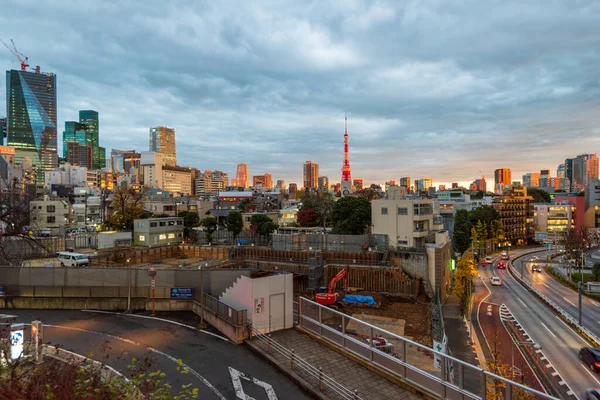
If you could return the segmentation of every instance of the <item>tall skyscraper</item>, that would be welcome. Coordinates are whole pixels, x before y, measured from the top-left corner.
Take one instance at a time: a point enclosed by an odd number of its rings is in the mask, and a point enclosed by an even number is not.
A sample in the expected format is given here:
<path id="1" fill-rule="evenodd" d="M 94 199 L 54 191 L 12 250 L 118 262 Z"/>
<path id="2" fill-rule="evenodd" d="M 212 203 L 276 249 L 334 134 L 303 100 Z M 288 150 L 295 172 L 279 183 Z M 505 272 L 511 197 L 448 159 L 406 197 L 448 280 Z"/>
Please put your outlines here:
<path id="1" fill-rule="evenodd" d="M 411 184 L 411 178 L 409 177 L 401 177 L 399 186 L 403 186 L 407 188 L 410 188 Z"/>
<path id="2" fill-rule="evenodd" d="M 297 184 L 295 183 L 290 183 L 289 186 L 289 197 L 290 199 L 294 199 L 296 197 L 297 189 Z"/>
<path id="3" fill-rule="evenodd" d="M 495 191 L 501 193 L 506 187 L 510 187 L 512 182 L 511 179 L 511 170 L 507 168 L 503 168 L 495 170 L 494 174 L 495 186 Z"/>
<path id="4" fill-rule="evenodd" d="M 349 158 L 349 137 L 347 129 L 347 116 L 345 116 L 345 122 L 344 145 L 344 156 L 342 169 L 341 184 L 341 197 L 351 193 L 352 189 L 352 185 L 351 170 Z"/>
<path id="5" fill-rule="evenodd" d="M 90 137 L 92 149 L 92 156 L 93 160 L 92 165 L 92 169 L 100 169 L 106 167 L 106 152 L 104 147 L 99 146 L 99 115 L 97 111 L 91 110 L 79 110 L 79 123 L 84 126 Z"/>
<path id="6" fill-rule="evenodd" d="M 7 133 L 6 122 L 7 124 L 7 119 L 5 118 L 0 118 L 0 145 L 4 144 L 3 143 L 5 137 L 6 138 Z"/>
<path id="7" fill-rule="evenodd" d="M 273 187 L 272 179 L 272 175 L 268 173 L 267 173 L 263 175 L 257 175 L 253 176 L 253 184 L 252 186 L 257 189 L 267 190 L 271 190 Z"/>
<path id="8" fill-rule="evenodd" d="M 19 163 L 26 157 L 31 160 L 36 172 L 36 181 L 43 184 L 45 171 L 50 171 L 58 166 L 57 143 L 57 119 L 56 108 L 57 104 L 56 85 L 56 74 L 11 70 L 6 72 L 7 104 L 7 145 L 16 148 L 16 162 Z"/>
<path id="9" fill-rule="evenodd" d="M 321 192 L 325 192 L 329 191 L 329 183 L 328 176 L 322 176 L 318 177 L 318 190 Z"/>
<path id="10" fill-rule="evenodd" d="M 318 187 L 319 165 L 311 161 L 305 161 L 303 168 L 303 189 L 317 189 Z"/>
<path id="11" fill-rule="evenodd" d="M 165 126 L 150 127 L 149 140 L 149 151 L 164 154 L 165 158 L 165 162 L 167 166 L 177 166 L 176 153 L 176 145 L 175 132 L 174 128 L 169 128 Z"/>
<path id="12" fill-rule="evenodd" d="M 599 171 L 599 160 L 595 153 L 591 154 L 583 154 L 571 159 L 565 159 L 565 174 L 570 182 L 570 191 L 583 191 L 587 185 L 588 180 L 591 178 L 597 178 Z"/>
<path id="13" fill-rule="evenodd" d="M 87 131 L 85 126 L 75 121 L 65 121 L 65 128 L 63 132 L 63 138 L 62 142 L 63 148 L 63 158 L 67 159 L 68 147 L 69 142 L 76 142 L 80 145 L 84 146 L 87 145 L 92 146 L 92 142 L 91 133 Z"/>
<path id="14" fill-rule="evenodd" d="M 237 185 L 235 186 L 239 187 L 248 188 L 249 186 L 249 178 L 248 165 L 244 163 L 239 163 L 237 167 L 236 174 L 236 181 Z"/>
<path id="15" fill-rule="evenodd" d="M 566 176 L 566 169 L 565 164 L 560 164 L 557 168 L 557 177 L 560 178 L 565 178 Z"/>
<path id="16" fill-rule="evenodd" d="M 81 145 L 76 141 L 69 141 L 67 144 L 67 156 L 65 157 L 68 163 L 75 166 L 79 166 L 87 168 L 89 170 L 94 169 L 92 168 L 93 160 L 93 153 L 91 145 Z"/>

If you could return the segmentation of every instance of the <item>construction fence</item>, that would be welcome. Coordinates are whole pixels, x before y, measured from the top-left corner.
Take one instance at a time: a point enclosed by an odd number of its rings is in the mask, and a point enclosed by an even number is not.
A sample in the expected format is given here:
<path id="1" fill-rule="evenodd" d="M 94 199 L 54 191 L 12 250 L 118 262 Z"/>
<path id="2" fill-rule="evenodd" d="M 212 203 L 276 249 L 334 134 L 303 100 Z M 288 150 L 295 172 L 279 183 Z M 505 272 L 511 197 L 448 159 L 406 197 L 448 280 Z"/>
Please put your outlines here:
<path id="1" fill-rule="evenodd" d="M 325 233 L 309 233 L 287 234 L 279 234 L 277 233 L 272 235 L 272 246 L 273 250 L 295 251 L 328 251 L 349 252 L 374 251 L 384 252 L 388 250 L 388 239 L 387 235 L 375 234 L 351 235 L 342 235 Z"/>
<path id="2" fill-rule="evenodd" d="M 7 237 L 0 239 L 0 248 L 2 252 L 0 259 L 0 265 L 8 264 L 19 265 L 24 260 L 52 257 L 57 252 L 65 250 L 65 240 L 61 237 L 38 237 L 21 236 L 17 237 Z"/>

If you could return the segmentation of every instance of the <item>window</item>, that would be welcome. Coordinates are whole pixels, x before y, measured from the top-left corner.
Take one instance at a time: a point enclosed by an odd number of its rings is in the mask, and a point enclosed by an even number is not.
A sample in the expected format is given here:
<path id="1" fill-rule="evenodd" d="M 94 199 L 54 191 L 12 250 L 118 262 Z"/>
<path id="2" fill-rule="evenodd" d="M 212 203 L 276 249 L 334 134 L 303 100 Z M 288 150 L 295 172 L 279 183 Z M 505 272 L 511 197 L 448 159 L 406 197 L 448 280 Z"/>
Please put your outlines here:
<path id="1" fill-rule="evenodd" d="M 178 237 L 182 237 L 183 235 L 180 231 L 177 235 Z"/>
<path id="2" fill-rule="evenodd" d="M 144 222 L 140 221 L 139 223 L 138 221 L 138 227 L 144 227 Z"/>
<path id="3" fill-rule="evenodd" d="M 408 245 L 408 240 L 398 240 L 397 243 L 399 245 Z"/>
<path id="4" fill-rule="evenodd" d="M 160 234 L 159 236 L 159 240 L 166 240 L 167 236 L 166 238 L 166 234 Z"/>
<path id="5" fill-rule="evenodd" d="M 173 239 L 175 238 L 175 234 L 173 233 L 169 233 L 168 235 L 168 239 Z"/>
<path id="6" fill-rule="evenodd" d="M 53 216 L 48 216 L 47 219 L 47 223 L 54 223 L 55 221 L 55 217 Z"/>
<path id="7" fill-rule="evenodd" d="M 150 227 L 157 227 L 157 223 L 155 222 L 151 222 L 150 225 Z"/>
<path id="8" fill-rule="evenodd" d="M 177 221 L 177 225 L 182 225 L 183 223 L 183 221 L 179 220 Z"/>
<path id="9" fill-rule="evenodd" d="M 55 212 L 55 206 L 47 206 L 46 208 L 47 212 Z"/>
<path id="10" fill-rule="evenodd" d="M 160 222 L 160 226 L 166 226 L 166 222 L 162 221 L 164 222 Z"/>
<path id="11" fill-rule="evenodd" d="M 406 215 L 408 214 L 407 209 L 407 207 L 398 207 L 398 215 Z"/>
<path id="12" fill-rule="evenodd" d="M 381 210 L 381 215 L 388 215 L 388 208 L 386 207 L 382 207 Z"/>
<path id="13" fill-rule="evenodd" d="M 143 235 L 139 235 L 139 240 L 140 242 L 144 242 L 145 240 L 145 236 Z"/>
<path id="14" fill-rule="evenodd" d="M 169 227 L 170 226 L 174 226 L 175 225 L 175 221 L 171 221 L 173 220 L 169 221 L 168 222 Z"/>

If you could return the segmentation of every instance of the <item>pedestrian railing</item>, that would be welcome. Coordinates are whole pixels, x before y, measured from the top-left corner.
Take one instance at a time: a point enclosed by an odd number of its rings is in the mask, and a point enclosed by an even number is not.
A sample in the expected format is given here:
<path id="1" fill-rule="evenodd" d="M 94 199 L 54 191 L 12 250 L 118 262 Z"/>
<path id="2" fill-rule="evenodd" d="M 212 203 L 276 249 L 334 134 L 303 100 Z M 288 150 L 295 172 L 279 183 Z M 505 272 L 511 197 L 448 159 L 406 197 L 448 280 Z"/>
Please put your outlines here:
<path id="1" fill-rule="evenodd" d="M 350 400 L 363 400 L 363 397 L 360 397 L 358 391 L 350 389 L 346 387 L 329 376 L 323 373 L 322 367 L 317 367 L 311 364 L 302 358 L 295 354 L 294 349 L 288 349 L 271 338 L 269 334 L 264 334 L 255 328 L 248 321 L 248 325 L 251 329 L 253 338 L 261 342 L 269 354 L 277 353 L 283 357 L 288 362 L 292 370 L 301 370 L 307 373 L 312 380 L 317 382 L 320 391 L 325 392 L 325 391 L 334 393 L 343 399 Z"/>
<path id="2" fill-rule="evenodd" d="M 413 386 L 441 399 L 480 399 L 485 400 L 488 393 L 493 391 L 495 387 L 504 386 L 504 398 L 509 400 L 517 396 L 518 391 L 525 392 L 542 399 L 556 399 L 556 398 L 503 377 L 489 372 L 479 367 L 445 354 L 442 344 L 435 350 L 396 334 L 301 297 L 298 306 L 298 326 L 335 345 L 360 357 L 366 362 L 382 369 Z M 474 387 L 466 387 L 465 376 L 476 376 L 479 384 Z"/>

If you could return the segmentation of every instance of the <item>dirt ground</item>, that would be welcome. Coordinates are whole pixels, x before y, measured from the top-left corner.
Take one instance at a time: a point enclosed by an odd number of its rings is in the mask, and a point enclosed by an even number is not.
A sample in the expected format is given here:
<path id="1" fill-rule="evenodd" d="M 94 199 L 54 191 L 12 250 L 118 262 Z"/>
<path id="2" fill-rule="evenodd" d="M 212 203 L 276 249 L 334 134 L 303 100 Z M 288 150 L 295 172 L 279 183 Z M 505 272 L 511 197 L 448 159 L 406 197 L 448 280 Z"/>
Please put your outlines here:
<path id="1" fill-rule="evenodd" d="M 429 309 L 429 303 L 426 297 L 421 298 L 416 301 L 406 298 L 402 298 L 375 293 L 356 293 L 357 295 L 372 296 L 379 307 L 374 308 L 352 305 L 347 305 L 340 301 L 336 305 L 339 311 L 349 315 L 358 314 L 372 315 L 405 320 L 404 335 L 421 344 L 431 346 L 431 317 Z"/>

